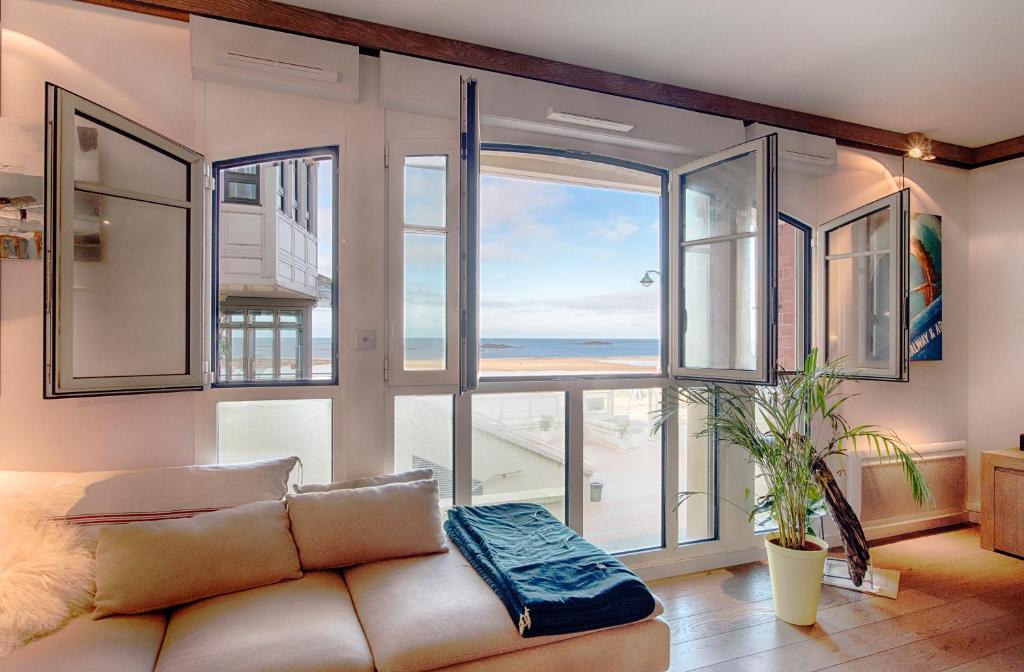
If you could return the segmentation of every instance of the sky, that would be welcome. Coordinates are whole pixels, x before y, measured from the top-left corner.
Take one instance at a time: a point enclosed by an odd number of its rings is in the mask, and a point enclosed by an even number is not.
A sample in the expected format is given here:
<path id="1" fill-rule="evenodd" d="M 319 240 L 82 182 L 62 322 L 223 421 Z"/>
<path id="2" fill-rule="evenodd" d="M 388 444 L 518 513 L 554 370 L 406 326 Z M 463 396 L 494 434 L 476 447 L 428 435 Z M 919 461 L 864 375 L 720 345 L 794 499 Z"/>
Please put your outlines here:
<path id="1" fill-rule="evenodd" d="M 638 282 L 647 270 L 660 268 L 660 204 L 658 195 L 484 174 L 481 179 L 481 337 L 486 338 L 658 338 L 660 329 L 659 283 L 647 289 Z M 443 315 L 442 236 L 428 233 L 407 240 L 406 335 L 417 338 L 438 337 Z M 406 223 L 440 222 L 443 170 L 422 171 L 423 175 L 407 177 Z"/>

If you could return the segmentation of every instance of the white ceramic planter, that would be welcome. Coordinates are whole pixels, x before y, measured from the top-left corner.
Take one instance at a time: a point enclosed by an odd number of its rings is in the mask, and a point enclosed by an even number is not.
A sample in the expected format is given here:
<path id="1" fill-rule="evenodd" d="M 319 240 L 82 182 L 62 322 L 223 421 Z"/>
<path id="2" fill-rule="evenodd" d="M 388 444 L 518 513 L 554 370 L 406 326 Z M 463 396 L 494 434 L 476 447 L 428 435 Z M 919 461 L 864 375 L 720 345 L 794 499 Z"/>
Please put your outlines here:
<path id="1" fill-rule="evenodd" d="M 819 538 L 806 536 L 806 541 L 818 547 L 816 551 L 795 550 L 784 548 L 772 542 L 776 535 L 768 534 L 765 538 L 775 612 L 778 618 L 786 622 L 797 625 L 812 625 L 815 621 L 828 544 Z"/>

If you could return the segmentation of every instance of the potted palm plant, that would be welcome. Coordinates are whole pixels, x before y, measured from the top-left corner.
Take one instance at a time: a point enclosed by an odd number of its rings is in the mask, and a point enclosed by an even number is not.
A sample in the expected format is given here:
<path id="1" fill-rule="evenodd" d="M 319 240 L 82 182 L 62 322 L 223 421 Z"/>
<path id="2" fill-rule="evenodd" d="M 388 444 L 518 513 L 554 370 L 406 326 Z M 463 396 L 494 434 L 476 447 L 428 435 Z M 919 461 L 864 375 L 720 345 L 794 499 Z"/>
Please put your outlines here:
<path id="1" fill-rule="evenodd" d="M 855 584 L 860 585 L 869 557 L 863 531 L 857 518 L 838 485 L 827 461 L 831 458 L 843 456 L 863 442 L 881 457 L 897 461 L 904 471 L 915 501 L 920 504 L 932 497 L 927 482 L 914 459 L 916 452 L 894 432 L 873 425 L 852 425 L 841 413 L 843 405 L 854 395 L 840 390 L 845 379 L 834 362 L 819 365 L 817 350 L 812 350 L 800 371 L 789 373 L 779 371 L 777 387 L 742 385 L 671 389 L 655 419 L 655 430 L 684 405 L 694 403 L 718 409 L 709 415 L 700 434 L 743 448 L 758 467 L 767 492 L 756 500 L 750 514 L 769 512 L 779 529 L 765 536 L 775 611 L 778 618 L 796 625 L 814 624 L 828 543 L 814 536 L 808 520 L 824 499 L 840 531 L 849 558 L 850 574 Z M 679 502 L 698 493 L 679 492 Z"/>

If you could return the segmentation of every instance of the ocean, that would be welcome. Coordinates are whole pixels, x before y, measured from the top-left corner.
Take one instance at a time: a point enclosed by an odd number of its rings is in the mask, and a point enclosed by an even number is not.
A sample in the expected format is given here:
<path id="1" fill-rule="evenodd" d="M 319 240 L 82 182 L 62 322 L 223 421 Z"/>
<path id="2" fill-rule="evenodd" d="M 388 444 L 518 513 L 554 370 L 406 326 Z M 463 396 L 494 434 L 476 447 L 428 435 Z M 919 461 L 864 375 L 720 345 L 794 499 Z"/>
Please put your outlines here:
<path id="1" fill-rule="evenodd" d="M 591 338 L 481 338 L 480 353 L 482 359 L 541 358 L 599 358 L 603 359 L 625 357 L 658 357 L 660 339 L 613 339 Z M 439 359 L 443 357 L 443 341 L 439 339 L 412 338 L 407 343 L 407 351 L 417 359 Z"/>

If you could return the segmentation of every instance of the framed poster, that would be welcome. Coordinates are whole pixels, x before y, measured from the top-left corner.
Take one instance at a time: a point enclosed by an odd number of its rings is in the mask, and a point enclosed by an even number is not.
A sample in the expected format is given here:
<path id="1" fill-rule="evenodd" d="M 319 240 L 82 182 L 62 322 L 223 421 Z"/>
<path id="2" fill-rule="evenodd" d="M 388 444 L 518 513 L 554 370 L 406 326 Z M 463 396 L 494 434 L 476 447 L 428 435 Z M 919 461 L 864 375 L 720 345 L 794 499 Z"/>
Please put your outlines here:
<path id="1" fill-rule="evenodd" d="M 942 360 L 942 237 L 941 216 L 913 212 L 911 216 L 910 248 L 910 361 Z"/>

